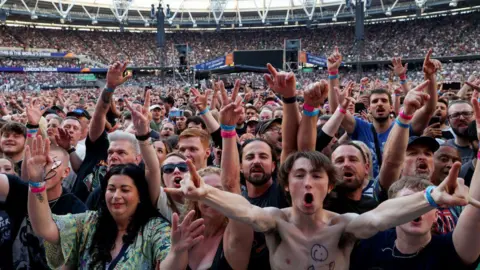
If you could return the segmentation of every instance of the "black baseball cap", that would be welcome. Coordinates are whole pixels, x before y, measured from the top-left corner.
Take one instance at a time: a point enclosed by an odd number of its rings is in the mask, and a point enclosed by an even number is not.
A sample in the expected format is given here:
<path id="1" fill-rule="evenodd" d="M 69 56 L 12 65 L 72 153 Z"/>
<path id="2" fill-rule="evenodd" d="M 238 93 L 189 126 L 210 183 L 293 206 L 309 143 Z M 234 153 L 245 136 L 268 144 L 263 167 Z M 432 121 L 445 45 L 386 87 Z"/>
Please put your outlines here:
<path id="1" fill-rule="evenodd" d="M 259 124 L 259 128 L 257 134 L 261 135 L 265 133 L 270 127 L 272 124 L 277 123 L 281 125 L 282 123 L 282 118 L 274 118 L 269 120 L 268 120 Z"/>
<path id="2" fill-rule="evenodd" d="M 79 108 L 67 113 L 67 116 L 82 117 L 86 117 L 89 121 L 91 118 L 90 114 L 85 110 Z"/>
<path id="3" fill-rule="evenodd" d="M 438 150 L 440 146 L 439 144 L 434 138 L 426 136 L 410 136 L 409 139 L 407 148 L 414 145 L 421 145 L 426 146 L 433 152 L 437 151 Z"/>

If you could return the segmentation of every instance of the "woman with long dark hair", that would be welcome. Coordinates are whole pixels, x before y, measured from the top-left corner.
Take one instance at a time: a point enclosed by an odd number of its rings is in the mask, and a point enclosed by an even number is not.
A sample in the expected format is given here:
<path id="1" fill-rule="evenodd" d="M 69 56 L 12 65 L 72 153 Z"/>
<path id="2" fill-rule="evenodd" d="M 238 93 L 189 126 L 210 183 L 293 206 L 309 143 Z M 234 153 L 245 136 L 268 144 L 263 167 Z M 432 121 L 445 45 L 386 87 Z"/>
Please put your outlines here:
<path id="1" fill-rule="evenodd" d="M 168 223 L 158 212 L 152 204 L 144 171 L 134 164 L 120 165 L 110 168 L 101 184 L 102 196 L 98 212 L 88 212 L 76 215 L 52 216 L 46 199 L 44 174 L 52 167 L 52 158 L 48 156 L 49 143 L 43 144 L 41 139 L 34 139 L 32 150 L 27 146 L 25 154 L 29 176 L 31 178 L 28 202 L 28 211 L 33 228 L 36 234 L 44 239 L 47 259 L 50 267 L 58 268 L 64 265 L 70 268 L 79 269 L 152 269 L 160 263 L 161 269 L 172 269 L 170 262 L 175 260 L 175 252 L 168 253 L 170 248 L 170 227 Z M 189 224 L 180 224 L 180 228 L 187 228 L 201 237 L 203 222 L 202 220 Z M 181 237 L 172 238 L 172 248 L 182 244 L 184 234 L 194 238 L 194 234 L 184 232 Z M 191 218 L 185 220 L 190 222 Z"/>

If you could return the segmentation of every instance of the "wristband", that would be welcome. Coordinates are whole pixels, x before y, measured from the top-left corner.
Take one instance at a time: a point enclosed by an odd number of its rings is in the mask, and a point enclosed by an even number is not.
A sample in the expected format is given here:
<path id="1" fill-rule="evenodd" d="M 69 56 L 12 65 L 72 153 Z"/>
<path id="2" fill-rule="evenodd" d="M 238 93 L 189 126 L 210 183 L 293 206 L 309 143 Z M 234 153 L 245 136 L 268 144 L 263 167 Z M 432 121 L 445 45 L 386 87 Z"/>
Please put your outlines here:
<path id="1" fill-rule="evenodd" d="M 477 155 L 477 159 L 479 159 L 480 161 L 480 151 L 478 151 Z"/>
<path id="2" fill-rule="evenodd" d="M 226 131 L 222 130 L 221 133 L 221 137 L 224 138 L 231 138 L 236 137 L 237 134 L 235 130 L 231 131 Z"/>
<path id="3" fill-rule="evenodd" d="M 67 149 L 67 152 L 69 155 L 77 150 L 76 149 L 75 147 L 71 147 L 68 151 Z"/>
<path id="4" fill-rule="evenodd" d="M 338 79 L 339 75 L 338 77 L 338 73 L 337 75 L 329 75 L 328 78 L 330 80 Z"/>
<path id="5" fill-rule="evenodd" d="M 315 111 L 315 107 L 312 106 L 307 104 L 308 103 L 304 103 L 303 108 L 304 111 L 313 112 Z"/>
<path id="6" fill-rule="evenodd" d="M 232 125 L 233 126 L 225 125 L 221 124 L 220 126 L 223 131 L 234 131 L 236 128 L 236 126 Z"/>
<path id="7" fill-rule="evenodd" d="M 28 129 L 38 129 L 39 127 L 38 123 L 37 125 L 35 125 L 27 123 L 26 126 Z"/>
<path id="8" fill-rule="evenodd" d="M 400 84 L 402 85 L 406 84 L 407 81 L 405 80 L 400 80 Z"/>
<path id="9" fill-rule="evenodd" d="M 410 126 L 409 124 L 405 124 L 401 122 L 398 118 L 396 118 L 395 123 L 402 128 L 409 128 Z"/>
<path id="10" fill-rule="evenodd" d="M 30 129 L 27 129 L 27 133 L 32 134 L 34 134 L 38 132 L 38 129 L 32 129 L 34 128 Z"/>
<path id="11" fill-rule="evenodd" d="M 321 111 L 317 109 L 311 112 L 312 111 L 308 111 L 304 109 L 303 112 L 304 115 L 307 116 L 313 117 L 317 116 L 320 112 Z"/>
<path id="12" fill-rule="evenodd" d="M 430 186 L 428 187 L 427 187 L 424 193 L 424 195 L 426 199 L 430 206 L 431 206 L 435 208 L 439 208 L 438 203 L 437 205 L 431 194 L 432 192 L 435 187 L 436 186 Z"/>
<path id="13" fill-rule="evenodd" d="M 403 95 L 401 94 L 394 94 L 395 97 L 401 97 Z"/>
<path id="14" fill-rule="evenodd" d="M 339 110 L 342 114 L 346 114 L 348 112 L 346 110 L 339 106 L 338 108 L 338 112 Z"/>
<path id="15" fill-rule="evenodd" d="M 413 117 L 413 115 L 406 115 L 403 110 L 401 112 L 400 110 L 399 117 L 405 120 L 411 120 Z"/>
<path id="16" fill-rule="evenodd" d="M 46 182 L 37 182 L 29 181 L 29 185 L 32 187 L 36 188 L 40 188 L 44 186 L 45 186 Z"/>
<path id="17" fill-rule="evenodd" d="M 210 111 L 209 107 L 206 107 L 203 111 L 199 112 L 199 115 L 204 115 L 208 112 Z"/>
<path id="18" fill-rule="evenodd" d="M 112 93 L 116 90 L 113 88 L 105 87 L 105 89 L 104 90 L 109 93 Z"/>
<path id="19" fill-rule="evenodd" d="M 402 74 L 399 76 L 400 80 L 406 80 L 407 78 L 406 73 L 405 73 L 403 74 Z"/>
<path id="20" fill-rule="evenodd" d="M 297 102 L 296 96 L 291 97 L 287 98 L 282 97 L 282 100 L 284 104 L 292 104 Z"/>
<path id="21" fill-rule="evenodd" d="M 334 70 L 328 71 L 329 75 L 338 75 L 338 71 L 339 73 L 338 69 L 336 70 Z"/>
<path id="22" fill-rule="evenodd" d="M 142 135 L 135 135 L 136 139 L 139 141 L 144 141 L 148 140 L 151 136 L 150 132 L 146 133 L 148 134 Z"/>
<path id="23" fill-rule="evenodd" d="M 30 187 L 30 189 L 31 193 L 38 194 L 36 193 L 40 193 L 46 190 L 46 186 L 45 185 L 43 186 L 38 188 L 34 187 Z"/>

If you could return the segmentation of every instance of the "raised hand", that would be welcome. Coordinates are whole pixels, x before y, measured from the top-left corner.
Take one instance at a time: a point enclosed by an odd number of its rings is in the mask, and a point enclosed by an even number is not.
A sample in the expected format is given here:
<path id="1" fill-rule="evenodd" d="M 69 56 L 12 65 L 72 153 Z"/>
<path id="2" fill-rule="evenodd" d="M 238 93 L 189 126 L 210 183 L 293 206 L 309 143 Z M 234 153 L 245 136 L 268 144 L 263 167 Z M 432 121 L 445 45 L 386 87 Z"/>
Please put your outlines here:
<path id="1" fill-rule="evenodd" d="M 423 69 L 424 72 L 427 76 L 435 74 L 438 70 L 441 70 L 442 66 L 439 60 L 431 59 L 431 56 L 433 52 L 432 48 L 431 50 L 430 48 L 424 60 Z"/>
<path id="2" fill-rule="evenodd" d="M 69 150 L 71 146 L 71 137 L 69 133 L 65 129 L 59 128 L 58 129 L 58 135 L 55 136 L 55 139 L 58 146 L 66 150 Z"/>
<path id="3" fill-rule="evenodd" d="M 115 62 L 114 64 L 109 67 L 106 78 L 107 83 L 107 87 L 113 89 L 121 85 L 133 76 L 132 75 L 130 71 L 125 77 L 124 74 L 128 64 L 128 61 L 123 63 L 119 62 Z"/>
<path id="4" fill-rule="evenodd" d="M 50 142 L 48 138 L 43 140 L 40 134 L 37 137 L 33 139 L 31 146 L 27 145 L 25 149 L 25 162 L 27 162 L 27 166 L 28 175 L 31 181 L 38 182 L 44 181 L 44 178 L 46 174 L 46 168 L 51 168 L 53 164 L 53 159 L 49 156 L 50 146 Z"/>
<path id="5" fill-rule="evenodd" d="M 473 107 L 475 118 L 477 130 L 477 138 L 480 138 L 480 104 L 478 98 L 479 98 L 479 94 L 478 90 L 475 90 L 472 95 L 471 102 Z"/>
<path id="6" fill-rule="evenodd" d="M 26 106 L 26 110 L 27 120 L 29 124 L 34 125 L 38 125 L 42 116 L 44 113 L 48 108 L 41 109 L 40 104 L 41 103 L 37 101 L 39 100 L 32 99 L 30 103 Z"/>
<path id="7" fill-rule="evenodd" d="M 198 89 L 192 88 L 191 87 L 190 92 L 195 98 L 194 100 L 194 104 L 198 111 L 204 111 L 207 107 L 208 100 L 208 96 L 211 95 L 212 91 L 213 90 L 209 89 L 206 90 L 204 95 L 201 94 Z"/>
<path id="8" fill-rule="evenodd" d="M 328 71 L 337 71 L 339 68 L 342 62 L 343 57 L 342 56 L 339 52 L 338 47 L 335 47 L 335 48 L 332 54 L 328 57 L 327 62 L 327 67 Z"/>
<path id="9" fill-rule="evenodd" d="M 351 93 L 355 84 L 353 83 L 355 82 L 350 81 L 344 88 L 343 90 L 339 90 L 341 89 L 337 87 L 335 87 L 335 92 L 337 96 L 338 104 L 340 104 L 341 107 L 346 110 L 351 102 L 355 102 L 356 101 L 352 98 L 351 97 Z"/>
<path id="10" fill-rule="evenodd" d="M 264 75 L 264 77 L 269 86 L 270 89 L 279 94 L 283 97 L 286 98 L 294 97 L 296 92 L 296 80 L 295 75 L 291 72 L 288 73 L 284 72 L 278 72 L 271 64 L 267 64 L 267 67 L 271 75 Z"/>
<path id="11" fill-rule="evenodd" d="M 150 124 L 149 116 L 150 98 L 151 92 L 149 89 L 146 93 L 145 97 L 145 101 L 143 106 L 138 106 L 134 109 L 128 100 L 125 103 L 129 111 L 131 112 L 132 116 L 132 122 L 135 128 L 137 137 L 138 136 L 142 136 L 148 134 L 150 131 L 149 122 Z"/>
<path id="12" fill-rule="evenodd" d="M 476 79 L 471 82 L 469 81 L 466 82 L 467 85 L 477 91 L 480 91 L 480 79 Z"/>
<path id="13" fill-rule="evenodd" d="M 217 88 L 218 88 L 221 94 L 222 100 L 222 106 L 225 106 L 230 103 L 235 101 L 237 98 L 240 87 L 240 81 L 238 78 L 235 82 L 231 97 L 229 98 L 223 82 L 224 81 L 219 81 L 217 84 Z"/>
<path id="14" fill-rule="evenodd" d="M 328 82 L 324 80 L 320 80 L 322 81 L 318 82 L 308 85 L 305 91 L 304 92 L 304 98 L 305 104 L 309 105 L 315 108 L 319 107 L 319 106 L 324 104 L 324 102 L 327 97 L 329 89 L 328 84 Z"/>
<path id="15" fill-rule="evenodd" d="M 181 187 L 179 188 L 164 188 L 164 191 L 173 195 L 180 195 L 187 199 L 197 201 L 207 196 L 207 191 L 206 186 L 202 178 L 198 174 L 195 166 L 189 158 L 186 162 L 188 166 L 189 174 L 186 174 L 184 178 L 180 183 Z"/>
<path id="16" fill-rule="evenodd" d="M 242 106 L 242 101 L 241 97 L 237 97 L 237 100 L 228 104 L 224 104 L 224 105 L 220 112 L 220 116 L 219 121 L 221 125 L 235 126 L 238 122 L 240 118 L 240 115 L 243 109 Z"/>
<path id="17" fill-rule="evenodd" d="M 408 63 L 406 63 L 403 67 L 402 64 L 402 58 L 400 57 L 396 57 L 392 58 L 392 66 L 389 66 L 392 71 L 399 77 L 406 74 L 408 66 Z"/>
<path id="18" fill-rule="evenodd" d="M 426 128 L 423 133 L 423 137 L 424 136 L 435 138 L 439 138 L 442 137 L 442 131 L 440 128 L 440 123 L 434 123 Z"/>
<path id="19" fill-rule="evenodd" d="M 425 102 L 431 97 L 428 94 L 423 92 L 423 89 L 425 89 L 429 83 L 431 81 L 427 80 L 426 80 L 415 88 L 413 90 L 409 91 L 405 98 L 404 103 L 404 110 L 405 114 L 409 115 L 413 115 L 417 110 L 424 106 Z"/>
<path id="20" fill-rule="evenodd" d="M 178 253 L 186 252 L 191 248 L 203 240 L 204 238 L 203 234 L 205 229 L 204 220 L 201 218 L 196 220 L 192 222 L 195 215 L 195 211 L 193 210 L 186 215 L 181 224 L 179 224 L 179 218 L 177 213 L 174 213 L 172 217 L 171 242 L 171 251 Z"/>

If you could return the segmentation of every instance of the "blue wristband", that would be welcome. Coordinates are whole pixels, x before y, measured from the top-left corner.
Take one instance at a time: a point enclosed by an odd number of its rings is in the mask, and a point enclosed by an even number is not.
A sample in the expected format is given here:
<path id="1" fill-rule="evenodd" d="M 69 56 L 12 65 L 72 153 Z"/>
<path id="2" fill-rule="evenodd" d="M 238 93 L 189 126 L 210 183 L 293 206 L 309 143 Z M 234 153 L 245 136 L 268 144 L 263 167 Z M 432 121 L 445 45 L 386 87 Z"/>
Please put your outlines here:
<path id="1" fill-rule="evenodd" d="M 32 134 L 34 134 L 38 132 L 38 129 L 27 129 L 27 133 Z"/>
<path id="2" fill-rule="evenodd" d="M 221 124 L 220 126 L 222 130 L 227 131 L 232 131 L 236 129 L 236 126 L 231 125 L 233 126 L 225 125 Z"/>
<path id="3" fill-rule="evenodd" d="M 404 80 L 400 80 L 400 84 L 402 85 L 406 83 L 408 81 Z"/>
<path id="4" fill-rule="evenodd" d="M 44 182 L 35 182 L 29 181 L 29 184 L 31 187 L 38 188 L 42 187 L 44 184 Z"/>
<path id="5" fill-rule="evenodd" d="M 431 206 L 435 208 L 439 208 L 439 207 L 436 203 L 431 195 L 431 193 L 435 187 L 436 186 L 430 186 L 426 188 L 424 195 L 426 199 L 430 205 Z"/>
<path id="6" fill-rule="evenodd" d="M 329 80 L 338 79 L 339 75 L 338 77 L 338 73 L 337 75 L 329 75 L 328 78 Z"/>
<path id="7" fill-rule="evenodd" d="M 105 91 L 111 93 L 112 93 L 116 90 L 113 88 L 114 89 L 106 87 L 105 87 Z"/>
<path id="8" fill-rule="evenodd" d="M 203 111 L 199 112 L 199 115 L 203 115 L 210 111 L 209 107 L 206 107 Z"/>
<path id="9" fill-rule="evenodd" d="M 396 123 L 396 124 L 402 128 L 409 128 L 410 126 L 409 124 L 405 124 L 401 122 L 397 117 L 395 121 Z"/>
<path id="10" fill-rule="evenodd" d="M 303 110 L 303 114 L 307 116 L 314 117 L 318 115 L 320 111 L 321 110 L 316 109 L 315 110 L 310 112 L 310 111 Z"/>

